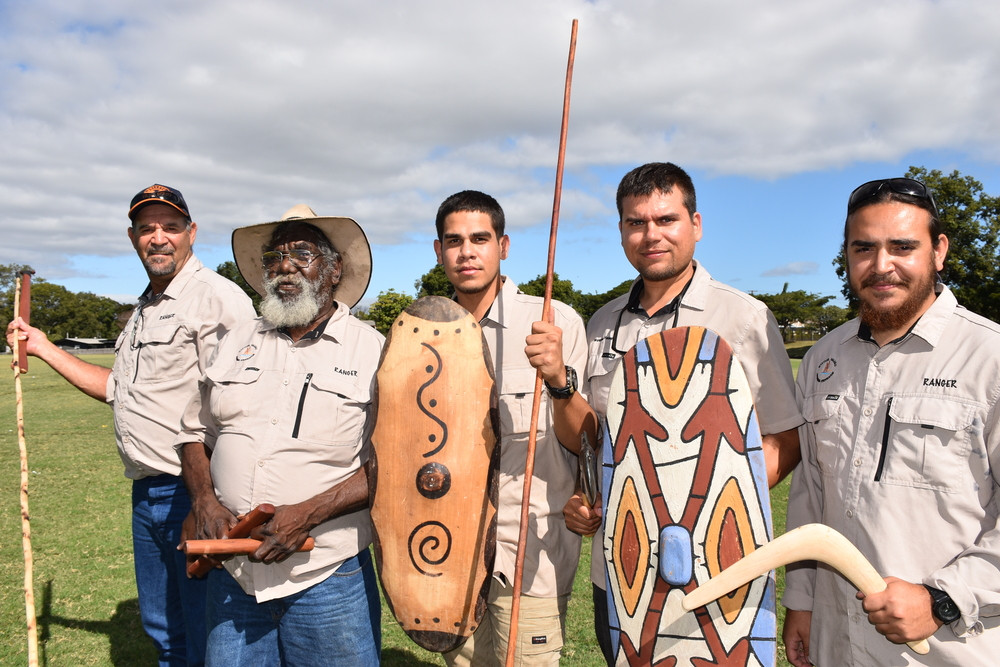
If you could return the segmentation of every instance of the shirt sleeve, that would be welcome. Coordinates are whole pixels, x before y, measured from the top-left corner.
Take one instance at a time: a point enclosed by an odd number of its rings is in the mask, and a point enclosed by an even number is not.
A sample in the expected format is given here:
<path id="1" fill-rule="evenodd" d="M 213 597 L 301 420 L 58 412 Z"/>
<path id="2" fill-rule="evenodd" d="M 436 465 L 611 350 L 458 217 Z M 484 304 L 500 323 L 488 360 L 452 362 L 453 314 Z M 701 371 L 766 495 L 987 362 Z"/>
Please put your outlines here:
<path id="1" fill-rule="evenodd" d="M 790 531 L 803 525 L 822 522 L 823 513 L 821 480 L 819 468 L 816 459 L 815 432 L 810 422 L 807 421 L 799 427 L 801 461 L 794 471 L 787 506 L 786 530 Z M 813 609 L 813 602 L 816 570 L 814 561 L 807 561 L 788 565 L 786 569 L 785 587 L 781 603 L 788 609 L 809 611 Z M 804 403 L 805 374 L 800 372 L 796 385 L 796 402 L 801 407 Z M 804 359 L 803 366 L 808 363 Z"/>
<path id="2" fill-rule="evenodd" d="M 966 548 L 949 564 L 927 575 L 922 583 L 946 591 L 961 611 L 961 618 L 950 626 L 957 636 L 969 634 L 976 635 L 985 631 L 981 617 L 1000 617 L 1000 517 L 1000 478 L 1000 415 L 995 403 L 988 415 L 983 434 L 991 471 L 990 476 L 993 486 L 992 500 L 985 508 L 988 516 L 992 516 L 992 524 L 975 543 Z"/>
<path id="3" fill-rule="evenodd" d="M 769 435 L 786 431 L 797 427 L 804 422 L 795 397 L 794 380 L 786 349 L 777 323 L 770 311 L 765 308 L 756 312 L 748 323 L 747 333 L 738 355 L 748 380 L 763 435 Z"/>

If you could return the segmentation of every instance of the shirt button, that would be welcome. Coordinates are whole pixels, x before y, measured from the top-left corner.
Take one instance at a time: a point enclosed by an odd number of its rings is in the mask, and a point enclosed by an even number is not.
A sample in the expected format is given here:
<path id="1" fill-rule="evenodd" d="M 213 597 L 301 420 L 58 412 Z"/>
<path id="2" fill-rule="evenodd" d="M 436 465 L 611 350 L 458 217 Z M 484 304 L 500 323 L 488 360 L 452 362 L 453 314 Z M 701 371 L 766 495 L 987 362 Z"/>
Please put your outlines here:
<path id="1" fill-rule="evenodd" d="M 272 425 L 276 425 L 278 423 L 278 419 L 276 418 L 272 418 L 271 421 Z"/>
<path id="2" fill-rule="evenodd" d="M 282 381 L 283 386 L 284 385 L 288 385 L 289 383 L 288 379 L 287 378 Z"/>
<path id="3" fill-rule="evenodd" d="M 263 460 L 259 460 L 257 463 L 258 467 L 262 467 L 264 466 L 264 462 Z"/>
<path id="4" fill-rule="evenodd" d="M 870 408 L 865 408 L 864 411 L 864 415 L 867 416 L 871 416 L 873 412 L 874 411 Z"/>
<path id="5" fill-rule="evenodd" d="M 849 518 L 853 518 L 854 514 L 853 510 L 852 509 L 848 509 L 846 512 L 846 516 Z"/>
<path id="6" fill-rule="evenodd" d="M 856 467 L 860 467 L 862 464 L 862 460 L 860 459 L 856 459 L 854 462 L 854 466 Z"/>

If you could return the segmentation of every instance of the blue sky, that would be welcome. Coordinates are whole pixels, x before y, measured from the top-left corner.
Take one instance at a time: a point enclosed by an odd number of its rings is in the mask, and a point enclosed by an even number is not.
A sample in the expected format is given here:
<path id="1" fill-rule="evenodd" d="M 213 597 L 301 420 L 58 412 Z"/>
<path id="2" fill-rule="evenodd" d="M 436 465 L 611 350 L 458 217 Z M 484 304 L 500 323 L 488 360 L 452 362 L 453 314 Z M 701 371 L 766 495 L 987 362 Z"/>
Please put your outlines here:
<path id="1" fill-rule="evenodd" d="M 695 254 L 715 277 L 746 291 L 779 292 L 783 286 L 840 297 L 833 268 L 848 192 L 867 179 L 900 175 L 911 165 L 969 174 L 1000 195 L 1000 48 L 1000 7 L 971 0 L 831 0 L 825 3 L 621 0 L 483 3 L 451 1 L 309 2 L 163 2 L 137 15 L 135 3 L 113 0 L 80 5 L 38 0 L 0 2 L 0 233 L 0 263 L 29 263 L 47 281 L 131 301 L 147 282 L 125 236 L 127 201 L 153 181 L 181 188 L 200 227 L 195 251 L 209 267 L 231 258 L 228 238 L 235 227 L 279 218 L 293 204 L 306 203 L 322 215 L 349 215 L 361 222 L 374 246 L 374 274 L 366 302 L 387 288 L 413 294 L 413 282 L 433 266 L 433 217 L 440 200 L 459 189 L 480 189 L 495 195 L 506 210 L 513 249 L 503 271 L 521 283 L 544 273 L 567 51 L 572 18 L 580 20 L 555 270 L 584 292 L 601 292 L 634 275 L 619 246 L 613 193 L 623 173 L 647 161 L 675 161 L 693 174 L 706 233 Z"/>

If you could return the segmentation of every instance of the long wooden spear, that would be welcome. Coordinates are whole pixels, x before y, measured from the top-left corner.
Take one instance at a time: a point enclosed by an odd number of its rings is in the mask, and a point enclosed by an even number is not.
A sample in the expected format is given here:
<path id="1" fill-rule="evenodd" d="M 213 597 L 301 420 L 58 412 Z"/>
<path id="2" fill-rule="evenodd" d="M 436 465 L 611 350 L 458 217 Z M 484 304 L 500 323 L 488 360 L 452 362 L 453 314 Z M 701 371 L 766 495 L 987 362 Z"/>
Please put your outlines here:
<path id="1" fill-rule="evenodd" d="M 23 400 L 20 374 L 27 372 L 27 363 L 26 348 L 21 348 L 18 331 L 14 334 L 13 355 L 16 360 L 13 364 L 20 463 L 20 475 L 21 479 L 20 496 L 22 527 L 22 540 L 24 563 L 24 591 L 28 646 L 28 667 L 38 667 L 38 651 L 37 628 L 33 586 L 33 560 L 31 543 L 30 516 L 28 502 L 28 471 L 26 445 L 24 431 Z M 15 285 L 15 300 L 14 309 L 24 321 L 28 322 L 30 311 L 30 276 L 34 271 L 23 270 L 20 281 Z"/>
<path id="2" fill-rule="evenodd" d="M 506 658 L 506 667 L 513 667 L 516 655 L 518 622 L 530 507 L 530 494 L 537 440 L 537 425 L 539 417 L 543 379 L 540 370 L 536 374 L 523 485 L 518 545 L 513 584 L 511 617 Z M 542 321 L 550 321 L 550 314 L 556 243 L 561 196 L 570 103 L 572 75 L 576 48 L 578 20 L 573 19 L 565 85 L 562 118 L 555 183 L 554 198 L 549 240 L 546 279 L 543 303 Z"/>

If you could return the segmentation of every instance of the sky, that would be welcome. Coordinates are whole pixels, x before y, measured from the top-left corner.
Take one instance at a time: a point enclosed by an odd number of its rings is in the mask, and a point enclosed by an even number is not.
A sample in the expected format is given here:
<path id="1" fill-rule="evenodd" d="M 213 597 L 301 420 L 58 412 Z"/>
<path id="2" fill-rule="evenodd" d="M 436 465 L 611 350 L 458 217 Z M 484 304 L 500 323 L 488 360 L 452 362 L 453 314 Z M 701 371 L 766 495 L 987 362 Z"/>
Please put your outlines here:
<path id="1" fill-rule="evenodd" d="M 128 203 L 135 193 L 156 182 L 182 190 L 198 228 L 195 252 L 211 268 L 232 258 L 229 237 L 235 227 L 279 219 L 293 204 L 306 203 L 320 215 L 351 216 L 364 227 L 373 246 L 373 277 L 363 305 L 387 289 L 414 295 L 414 282 L 435 265 L 433 219 L 440 201 L 456 191 L 475 188 L 496 196 L 506 212 L 512 252 L 501 269 L 519 283 L 545 273 L 571 24 L 579 20 L 555 264 L 556 273 L 584 293 L 601 293 L 636 275 L 621 252 L 614 195 L 623 174 L 651 160 L 676 162 L 692 175 L 705 230 L 695 255 L 715 278 L 748 292 L 776 293 L 785 286 L 842 300 L 834 266 L 849 192 L 866 180 L 902 175 L 912 165 L 975 177 L 989 194 L 1000 195 L 1000 4 L 975 0 L 775 0 L 594 0 L 418 1 L 184 0 L 175 2 L 0 0 L 0 264 L 29 264 L 47 281 L 132 303 L 148 282 L 126 236 Z"/>

